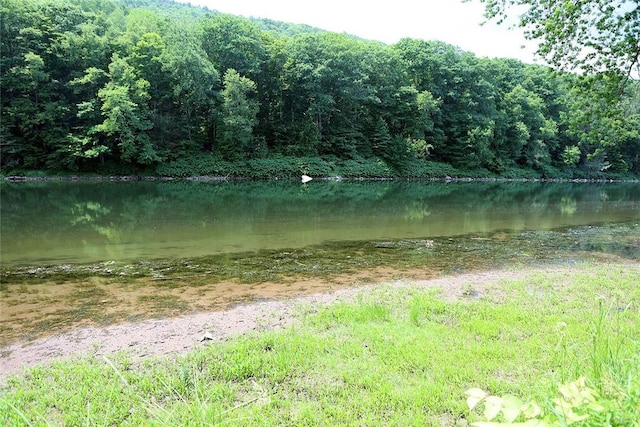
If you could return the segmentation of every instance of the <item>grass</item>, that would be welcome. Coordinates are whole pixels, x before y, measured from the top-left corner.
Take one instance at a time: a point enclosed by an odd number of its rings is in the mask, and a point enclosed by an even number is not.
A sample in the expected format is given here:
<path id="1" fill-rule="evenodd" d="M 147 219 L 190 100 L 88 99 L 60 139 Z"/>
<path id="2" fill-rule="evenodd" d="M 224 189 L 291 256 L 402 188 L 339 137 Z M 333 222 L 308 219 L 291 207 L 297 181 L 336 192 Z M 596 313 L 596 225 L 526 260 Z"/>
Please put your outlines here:
<path id="1" fill-rule="evenodd" d="M 612 425 L 638 425 L 640 411 L 640 265 L 596 264 L 591 263 L 553 273 L 528 273 L 524 279 L 495 281 L 480 297 L 446 300 L 442 292 L 417 287 L 401 288 L 381 285 L 358 295 L 355 299 L 324 307 L 299 306 L 299 322 L 288 329 L 244 335 L 224 343 L 216 343 L 176 358 L 163 358 L 136 365 L 122 353 L 104 358 L 87 356 L 71 362 L 61 362 L 25 370 L 23 375 L 9 377 L 0 394 L 0 425 L 420 425 L 464 425 L 482 418 L 465 403 L 465 390 L 477 387 L 496 395 L 512 394 L 544 404 L 557 394 L 557 386 L 583 376 L 600 397 Z M 605 425 L 594 418 L 575 425 Z"/>

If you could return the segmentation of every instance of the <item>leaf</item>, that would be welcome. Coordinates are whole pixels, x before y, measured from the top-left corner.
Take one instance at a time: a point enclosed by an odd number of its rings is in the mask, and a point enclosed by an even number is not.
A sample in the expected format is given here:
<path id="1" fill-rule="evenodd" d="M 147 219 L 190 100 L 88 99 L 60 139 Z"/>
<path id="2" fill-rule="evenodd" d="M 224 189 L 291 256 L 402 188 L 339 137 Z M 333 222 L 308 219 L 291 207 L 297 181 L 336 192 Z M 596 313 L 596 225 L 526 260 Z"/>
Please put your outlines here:
<path id="1" fill-rule="evenodd" d="M 500 412 L 502 408 L 503 402 L 503 398 L 496 396 L 488 396 L 485 401 L 485 406 L 484 415 L 486 419 L 490 421 L 494 419 Z"/>
<path id="2" fill-rule="evenodd" d="M 527 402 L 524 406 L 523 404 L 522 412 L 524 416 L 528 419 L 534 418 L 540 415 L 542 411 L 540 407 L 534 402 Z"/>
<path id="3" fill-rule="evenodd" d="M 561 398 L 556 398 L 552 399 L 552 401 L 555 405 L 556 410 L 561 413 L 565 413 L 571 410 L 573 407 L 570 403 L 565 400 Z"/>
<path id="4" fill-rule="evenodd" d="M 477 405 L 480 402 L 486 398 L 488 394 L 484 390 L 477 388 L 473 388 L 466 391 L 467 396 L 467 403 L 470 410 L 473 410 Z"/>
<path id="5" fill-rule="evenodd" d="M 566 414 L 566 418 L 567 424 L 571 424 L 583 421 L 589 418 L 589 415 L 585 414 L 581 415 L 576 413 L 571 410 Z"/>
<path id="6" fill-rule="evenodd" d="M 552 427 L 544 421 L 538 420 L 529 420 L 521 423 L 520 422 L 516 423 L 507 423 L 486 421 L 476 422 L 470 424 L 475 427 Z"/>
<path id="7" fill-rule="evenodd" d="M 523 423 L 518 423 L 523 427 L 550 427 L 551 425 L 544 421 L 535 419 L 530 419 Z"/>
<path id="8" fill-rule="evenodd" d="M 573 401 L 577 399 L 579 400 L 579 392 L 578 387 L 576 382 L 572 382 L 568 384 L 563 384 L 558 387 L 560 392 L 566 400 Z"/>
<path id="9" fill-rule="evenodd" d="M 604 406 L 597 402 L 592 402 L 586 407 L 589 409 L 595 412 L 601 412 L 605 411 L 606 408 Z"/>
<path id="10" fill-rule="evenodd" d="M 516 420 L 521 413 L 524 404 L 520 399 L 514 396 L 504 396 L 502 404 L 502 412 L 507 423 L 511 423 Z"/>

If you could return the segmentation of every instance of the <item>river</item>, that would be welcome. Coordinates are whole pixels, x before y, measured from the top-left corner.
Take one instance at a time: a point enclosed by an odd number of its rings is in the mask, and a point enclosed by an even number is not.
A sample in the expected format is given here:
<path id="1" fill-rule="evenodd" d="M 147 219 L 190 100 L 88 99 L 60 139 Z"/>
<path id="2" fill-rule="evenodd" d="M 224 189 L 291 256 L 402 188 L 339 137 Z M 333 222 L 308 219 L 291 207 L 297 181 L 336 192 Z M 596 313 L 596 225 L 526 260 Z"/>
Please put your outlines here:
<path id="1" fill-rule="evenodd" d="M 186 258 L 214 254 L 288 248 L 301 248 L 329 242 L 417 239 L 498 232 L 539 231 L 568 227 L 624 223 L 636 227 L 640 219 L 640 185 L 634 183 L 455 182 L 395 181 L 373 182 L 313 181 L 305 184 L 290 181 L 258 182 L 207 182 L 173 181 L 167 182 L 50 182 L 4 183 L 0 187 L 0 203 L 1 261 L 3 266 L 72 264 L 114 261 L 119 262 L 174 258 Z"/>

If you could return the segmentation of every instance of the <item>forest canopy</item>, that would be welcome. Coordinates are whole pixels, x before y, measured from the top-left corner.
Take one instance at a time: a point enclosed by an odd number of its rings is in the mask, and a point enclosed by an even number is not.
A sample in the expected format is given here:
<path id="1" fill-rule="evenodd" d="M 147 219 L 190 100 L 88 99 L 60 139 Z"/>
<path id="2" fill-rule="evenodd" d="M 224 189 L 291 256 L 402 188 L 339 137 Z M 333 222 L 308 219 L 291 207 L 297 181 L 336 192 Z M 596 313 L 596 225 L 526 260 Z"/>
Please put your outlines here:
<path id="1" fill-rule="evenodd" d="M 1 81 L 0 164 L 4 172 L 40 170 L 94 173 L 133 173 L 167 175 L 226 173 L 242 175 L 245 170 L 232 167 L 308 159 L 324 164 L 377 165 L 389 176 L 421 177 L 433 174 L 433 165 L 445 165 L 479 176 L 587 177 L 640 175 L 640 89 L 637 81 L 630 79 L 612 103 L 605 84 L 591 82 L 593 77 L 507 59 L 480 58 L 447 43 L 406 38 L 392 45 L 270 20 L 252 20 L 162 0 L 2 0 L 0 25 Z M 593 91 L 578 90 L 590 82 Z"/>

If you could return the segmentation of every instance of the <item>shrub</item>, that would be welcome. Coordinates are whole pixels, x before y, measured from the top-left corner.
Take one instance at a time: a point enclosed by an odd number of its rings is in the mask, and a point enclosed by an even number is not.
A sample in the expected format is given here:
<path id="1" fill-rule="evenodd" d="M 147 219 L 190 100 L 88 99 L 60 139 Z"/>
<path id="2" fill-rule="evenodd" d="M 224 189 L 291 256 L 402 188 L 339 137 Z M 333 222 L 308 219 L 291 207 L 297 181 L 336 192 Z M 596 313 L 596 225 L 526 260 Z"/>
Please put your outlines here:
<path id="1" fill-rule="evenodd" d="M 414 160 L 410 162 L 407 162 L 402 171 L 402 176 L 408 178 L 444 178 L 447 176 L 455 177 L 456 176 L 462 176 L 462 172 L 449 164 L 432 161 Z"/>
<path id="2" fill-rule="evenodd" d="M 390 178 L 397 175 L 384 161 L 378 158 L 368 159 L 356 159 L 340 160 L 338 166 L 339 175 L 346 178 Z"/>
<path id="3" fill-rule="evenodd" d="M 210 153 L 199 153 L 187 157 L 183 157 L 167 162 L 158 165 L 155 171 L 158 176 L 182 177 L 205 176 L 234 176 L 237 169 L 233 162 L 227 162 Z"/>

